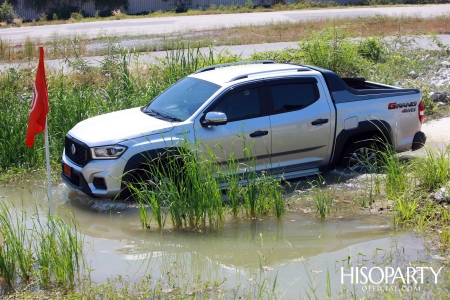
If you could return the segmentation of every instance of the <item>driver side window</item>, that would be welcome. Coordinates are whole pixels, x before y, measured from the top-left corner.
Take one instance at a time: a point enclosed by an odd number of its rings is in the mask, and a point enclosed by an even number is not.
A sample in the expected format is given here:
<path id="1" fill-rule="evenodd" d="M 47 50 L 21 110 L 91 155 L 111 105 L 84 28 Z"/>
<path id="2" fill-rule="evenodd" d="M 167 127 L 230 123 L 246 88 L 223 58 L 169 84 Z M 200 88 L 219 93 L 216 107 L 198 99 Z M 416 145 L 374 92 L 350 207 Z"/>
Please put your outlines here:
<path id="1" fill-rule="evenodd" d="M 248 89 L 236 92 L 236 93 L 226 95 L 223 99 L 219 100 L 219 103 L 211 111 L 222 112 L 226 114 L 228 122 L 230 122 L 258 117 L 261 115 L 260 99 L 259 94 L 259 88 L 254 88 L 252 89 Z"/>

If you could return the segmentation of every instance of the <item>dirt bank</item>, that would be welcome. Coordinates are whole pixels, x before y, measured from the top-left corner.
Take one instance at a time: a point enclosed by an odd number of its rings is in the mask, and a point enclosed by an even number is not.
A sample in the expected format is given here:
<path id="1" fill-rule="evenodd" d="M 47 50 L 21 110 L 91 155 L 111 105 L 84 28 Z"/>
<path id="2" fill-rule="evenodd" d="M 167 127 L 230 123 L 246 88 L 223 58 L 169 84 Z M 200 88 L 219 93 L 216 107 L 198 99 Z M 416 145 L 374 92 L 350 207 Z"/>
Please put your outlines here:
<path id="1" fill-rule="evenodd" d="M 433 120 L 426 123 L 422 126 L 422 131 L 426 134 L 427 138 L 426 145 L 434 148 L 444 146 L 442 145 L 450 144 L 450 117 L 446 117 L 437 120 Z"/>

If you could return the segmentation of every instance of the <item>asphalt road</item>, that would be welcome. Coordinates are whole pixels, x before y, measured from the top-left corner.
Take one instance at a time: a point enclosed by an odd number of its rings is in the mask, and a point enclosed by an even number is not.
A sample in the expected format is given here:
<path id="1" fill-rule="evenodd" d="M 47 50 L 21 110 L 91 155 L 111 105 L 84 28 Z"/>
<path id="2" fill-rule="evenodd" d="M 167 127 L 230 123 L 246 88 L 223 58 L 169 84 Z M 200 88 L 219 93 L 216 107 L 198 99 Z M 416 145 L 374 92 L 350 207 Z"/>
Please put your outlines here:
<path id="1" fill-rule="evenodd" d="M 207 15 L 197 16 L 168 17 L 135 19 L 80 23 L 0 29 L 0 39 L 21 44 L 28 37 L 45 41 L 50 39 L 55 35 L 62 37 L 71 36 L 75 34 L 93 38 L 103 34 L 121 36 L 126 35 L 130 36 L 156 34 L 167 34 L 178 32 L 208 30 L 216 28 L 231 27 L 242 25 L 258 25 L 276 22 L 294 22 L 312 20 L 342 18 L 354 18 L 380 15 L 387 16 L 418 16 L 429 18 L 444 14 L 450 14 L 450 3 L 440 5 L 385 7 L 349 8 L 314 10 L 288 11 L 237 14 Z"/>

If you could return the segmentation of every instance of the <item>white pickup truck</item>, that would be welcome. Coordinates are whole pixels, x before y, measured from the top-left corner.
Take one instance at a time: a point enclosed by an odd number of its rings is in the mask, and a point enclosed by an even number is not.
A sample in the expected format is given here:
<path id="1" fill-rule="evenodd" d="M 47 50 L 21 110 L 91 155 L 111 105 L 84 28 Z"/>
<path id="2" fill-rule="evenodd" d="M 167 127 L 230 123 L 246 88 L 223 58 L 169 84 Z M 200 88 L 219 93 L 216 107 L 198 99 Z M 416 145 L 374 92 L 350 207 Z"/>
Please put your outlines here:
<path id="1" fill-rule="evenodd" d="M 202 146 L 211 148 L 219 158 L 232 152 L 238 161 L 244 159 L 242 137 L 252 142 L 256 171 L 266 170 L 287 179 L 317 174 L 329 166 L 338 165 L 359 169 L 361 158 L 368 159 L 376 155 L 372 147 L 375 138 L 392 145 L 396 152 L 420 149 L 427 138 L 421 129 L 424 118 L 424 107 L 419 90 L 399 88 L 367 81 L 363 78 L 341 78 L 333 72 L 311 66 L 278 63 L 271 61 L 255 61 L 209 66 L 177 82 L 145 106 L 101 115 L 80 122 L 68 132 L 62 157 L 62 179 L 71 188 L 91 196 L 114 197 L 120 194 L 133 171 L 145 167 L 146 162 L 173 147 L 179 145 L 181 140 L 200 141 Z"/>

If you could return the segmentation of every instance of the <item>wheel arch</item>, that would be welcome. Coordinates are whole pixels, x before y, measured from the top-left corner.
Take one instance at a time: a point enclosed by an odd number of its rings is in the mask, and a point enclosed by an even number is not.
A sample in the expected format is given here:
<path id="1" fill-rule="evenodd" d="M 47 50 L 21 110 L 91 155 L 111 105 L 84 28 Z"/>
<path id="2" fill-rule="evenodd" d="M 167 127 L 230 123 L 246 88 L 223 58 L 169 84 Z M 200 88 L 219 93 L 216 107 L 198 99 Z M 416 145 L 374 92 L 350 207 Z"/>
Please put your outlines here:
<path id="1" fill-rule="evenodd" d="M 170 147 L 166 148 L 153 149 L 144 151 L 134 154 L 127 162 L 124 168 L 123 173 L 121 180 L 121 189 L 120 196 L 121 198 L 130 196 L 127 187 L 127 183 L 132 181 L 138 178 L 137 173 L 141 171 L 149 171 L 147 166 L 155 161 L 159 161 L 158 164 L 162 161 L 167 160 L 169 156 L 179 154 L 178 147 Z"/>
<path id="2" fill-rule="evenodd" d="M 331 164 L 334 165 L 339 165 L 341 162 L 345 154 L 345 150 L 349 148 L 351 144 L 352 144 L 358 141 L 370 140 L 374 140 L 378 143 L 383 143 L 392 146 L 394 141 L 392 129 L 388 122 L 380 120 L 367 120 L 358 123 L 358 127 L 350 130 L 343 130 L 337 135 L 335 144 L 335 148 Z"/>

